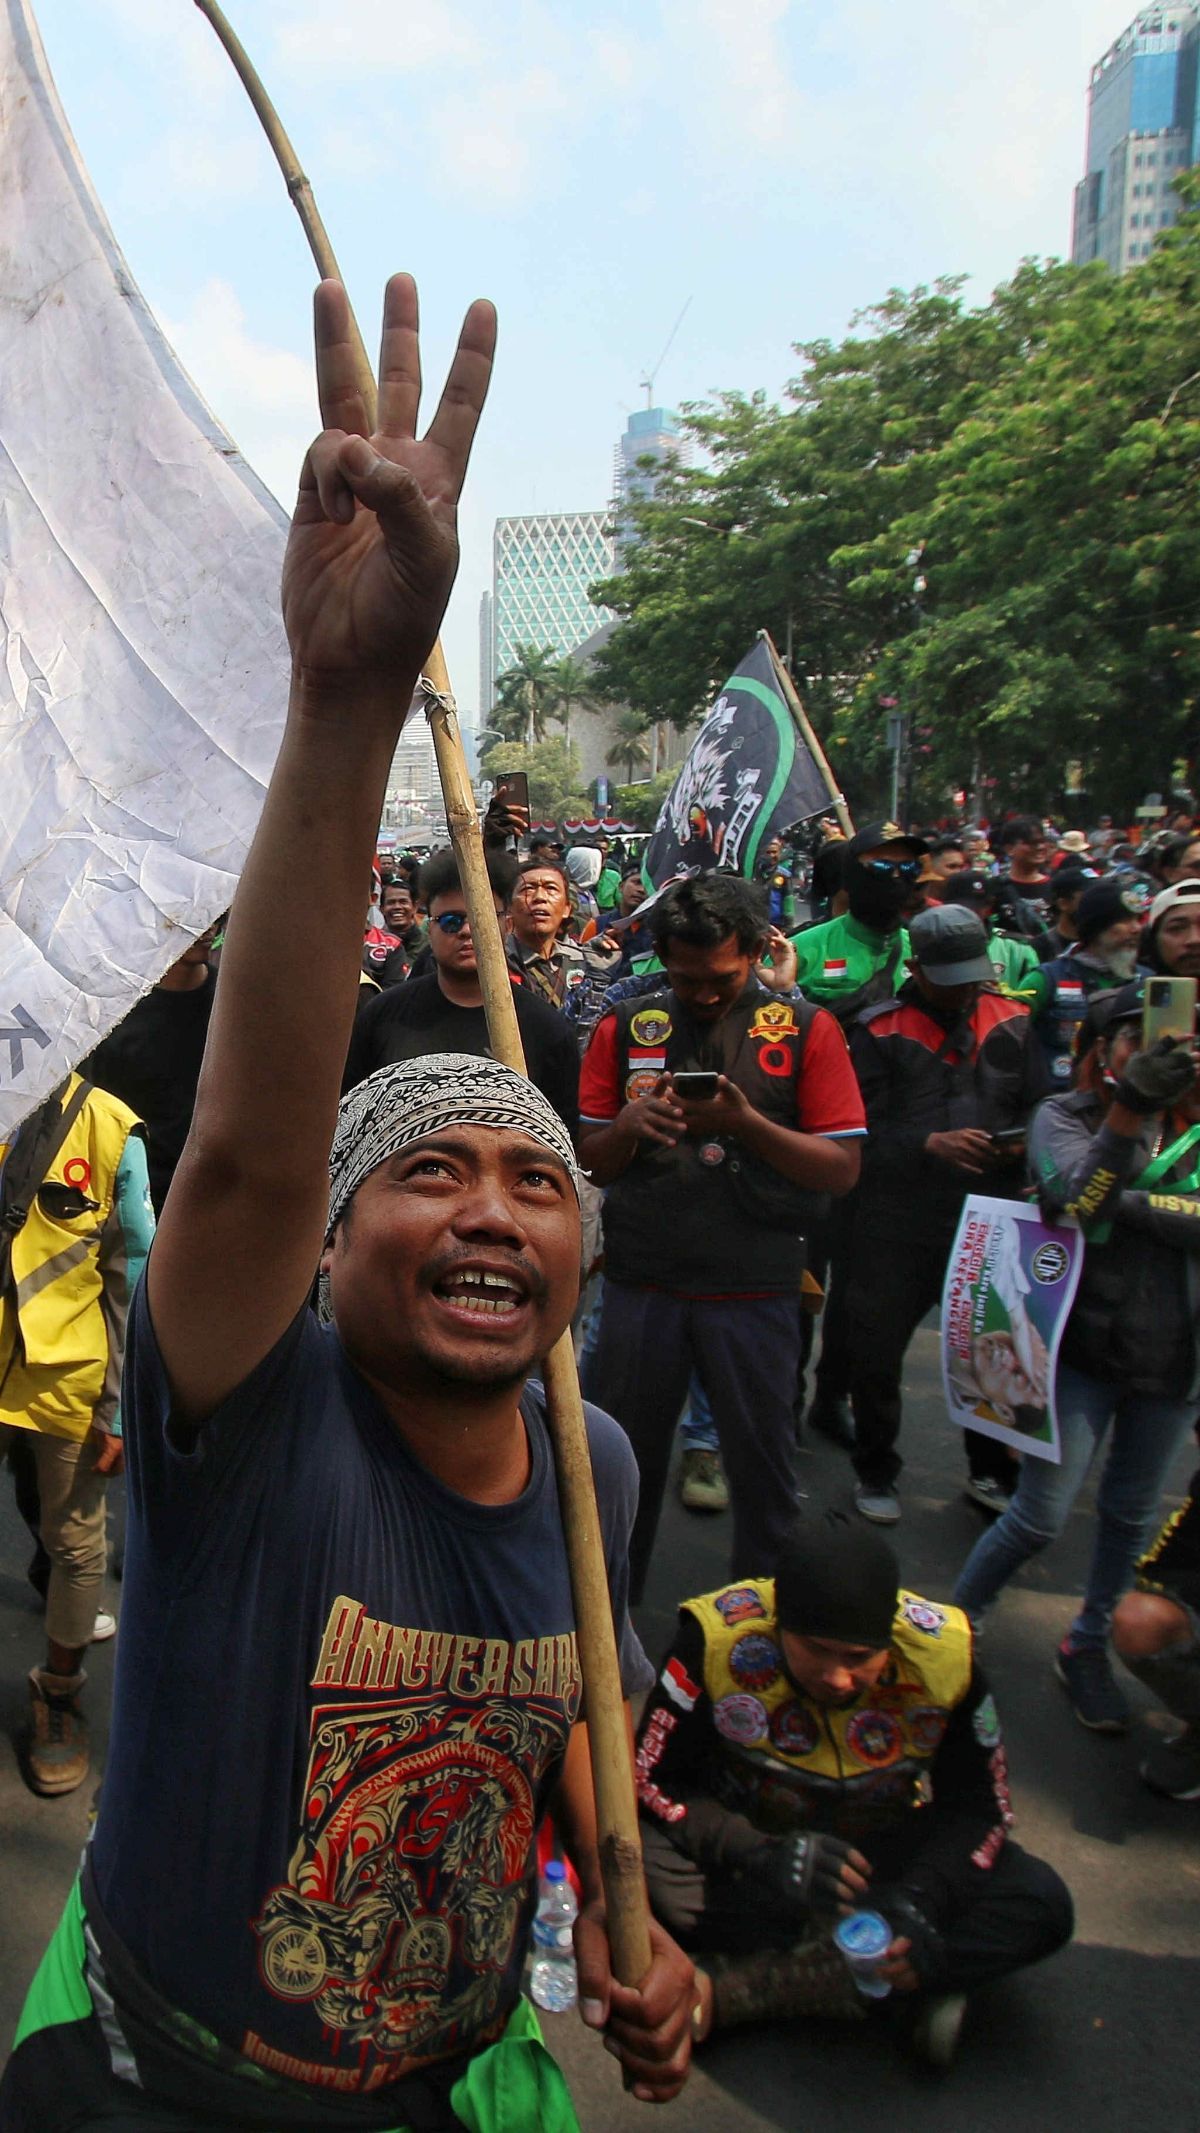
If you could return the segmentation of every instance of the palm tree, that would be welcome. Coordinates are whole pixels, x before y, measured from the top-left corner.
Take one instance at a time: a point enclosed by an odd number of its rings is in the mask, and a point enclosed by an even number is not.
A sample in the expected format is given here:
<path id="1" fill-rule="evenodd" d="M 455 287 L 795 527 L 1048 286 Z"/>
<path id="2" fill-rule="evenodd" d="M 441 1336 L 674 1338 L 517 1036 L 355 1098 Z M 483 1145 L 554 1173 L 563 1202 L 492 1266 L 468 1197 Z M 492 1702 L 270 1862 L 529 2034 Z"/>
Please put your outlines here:
<path id="1" fill-rule="evenodd" d="M 554 711 L 555 678 L 560 661 L 554 647 L 519 644 L 515 647 L 513 664 L 497 678 L 493 716 L 496 727 L 509 739 L 529 746 L 545 738 L 547 724 Z"/>
<path id="2" fill-rule="evenodd" d="M 625 709 L 619 716 L 614 726 L 615 743 L 605 758 L 610 767 L 619 768 L 623 763 L 626 767 L 626 783 L 634 783 L 635 769 L 646 769 L 651 761 L 645 726 L 640 713 L 632 709 Z"/>
<path id="3" fill-rule="evenodd" d="M 562 727 L 569 745 L 571 732 L 571 714 L 573 709 L 594 709 L 596 704 L 587 668 L 568 655 L 558 660 L 553 671 L 553 717 Z"/>

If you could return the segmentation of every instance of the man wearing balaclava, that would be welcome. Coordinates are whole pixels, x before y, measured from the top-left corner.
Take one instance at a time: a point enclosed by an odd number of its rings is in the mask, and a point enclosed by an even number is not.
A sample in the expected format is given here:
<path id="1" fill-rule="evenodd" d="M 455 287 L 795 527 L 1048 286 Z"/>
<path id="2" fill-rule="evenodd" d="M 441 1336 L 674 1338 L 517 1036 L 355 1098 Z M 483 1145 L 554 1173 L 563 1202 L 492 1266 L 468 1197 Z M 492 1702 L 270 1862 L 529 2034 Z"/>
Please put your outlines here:
<path id="1" fill-rule="evenodd" d="M 811 1510 L 797 1526 L 773 1578 L 748 1580 L 687 1601 L 639 1730 L 639 1801 L 651 1907 L 697 1962 L 696 2040 L 739 2024 L 808 2015 L 858 2017 L 877 2003 L 860 1996 L 832 1936 L 840 1914 L 869 1909 L 891 1930 L 880 1970 L 896 2006 L 910 2012 L 912 2045 L 926 2058 L 945 2066 L 953 2055 L 968 1991 L 1054 1953 L 1072 1934 L 1072 1899 L 1055 1871 L 1010 1842 L 1012 1816 L 999 1720 L 963 1613 L 901 1589 L 896 1557 L 882 1535 L 841 1510 Z"/>
<path id="2" fill-rule="evenodd" d="M 895 823 L 874 823 L 861 830 L 841 848 L 841 885 L 849 900 L 849 911 L 796 936 L 797 982 L 806 997 L 832 1012 L 847 1032 L 861 1010 L 896 993 L 907 976 L 910 943 L 904 922 L 921 908 L 920 878 L 927 841 L 902 832 Z M 850 1367 L 845 1306 L 856 1194 L 836 1203 L 827 1220 L 809 1234 L 809 1269 L 827 1292 L 814 1394 L 805 1419 L 811 1426 L 847 1450 L 854 1443 L 846 1405 Z"/>
<path id="3" fill-rule="evenodd" d="M 1099 880 L 1083 891 L 1073 916 L 1079 938 L 1068 952 L 1043 964 L 1028 993 L 1036 1034 L 1043 1047 L 1053 1080 L 1062 1088 L 1070 1080 L 1078 1031 L 1091 997 L 1129 982 L 1139 971 L 1138 951 L 1144 916 L 1143 903 L 1137 892 L 1116 878 Z"/>

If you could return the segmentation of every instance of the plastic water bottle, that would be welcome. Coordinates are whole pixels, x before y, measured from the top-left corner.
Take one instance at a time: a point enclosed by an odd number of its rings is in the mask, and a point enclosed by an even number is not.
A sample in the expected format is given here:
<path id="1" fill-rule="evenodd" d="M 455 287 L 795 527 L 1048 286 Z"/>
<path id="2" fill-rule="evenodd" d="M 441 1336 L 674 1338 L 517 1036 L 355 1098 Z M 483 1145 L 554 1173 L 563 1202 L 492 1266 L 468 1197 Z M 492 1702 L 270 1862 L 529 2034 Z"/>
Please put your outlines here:
<path id="1" fill-rule="evenodd" d="M 562 1861 L 549 1860 L 539 1883 L 539 1900 L 532 1928 L 533 1961 L 530 1984 L 531 1995 L 537 2006 L 547 2011 L 562 2012 L 575 2004 L 577 1996 L 577 1976 L 573 1948 L 572 1928 L 578 1912 L 578 1904 Z"/>

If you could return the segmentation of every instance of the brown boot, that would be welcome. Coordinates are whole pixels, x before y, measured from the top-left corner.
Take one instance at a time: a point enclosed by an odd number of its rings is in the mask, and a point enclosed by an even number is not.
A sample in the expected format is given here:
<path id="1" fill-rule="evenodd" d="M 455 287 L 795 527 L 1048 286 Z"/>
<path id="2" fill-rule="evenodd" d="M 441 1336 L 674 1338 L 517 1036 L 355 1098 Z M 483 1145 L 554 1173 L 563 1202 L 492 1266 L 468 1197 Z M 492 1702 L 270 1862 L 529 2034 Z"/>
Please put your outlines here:
<path id="1" fill-rule="evenodd" d="M 65 1677 L 35 1667 L 30 1674 L 30 1731 L 26 1756 L 28 1782 L 35 1793 L 46 1798 L 75 1791 L 86 1779 L 90 1763 L 89 1730 L 78 1703 L 86 1678 L 84 1671 Z"/>
<path id="2" fill-rule="evenodd" d="M 704 1965 L 712 1980 L 714 1999 L 713 2029 L 724 2029 L 754 2022 L 811 2016 L 851 2020 L 863 2020 L 867 2007 L 855 1986 L 844 1958 L 828 1938 L 814 1938 L 789 1949 L 768 1949 L 747 1957 L 715 1956 Z"/>

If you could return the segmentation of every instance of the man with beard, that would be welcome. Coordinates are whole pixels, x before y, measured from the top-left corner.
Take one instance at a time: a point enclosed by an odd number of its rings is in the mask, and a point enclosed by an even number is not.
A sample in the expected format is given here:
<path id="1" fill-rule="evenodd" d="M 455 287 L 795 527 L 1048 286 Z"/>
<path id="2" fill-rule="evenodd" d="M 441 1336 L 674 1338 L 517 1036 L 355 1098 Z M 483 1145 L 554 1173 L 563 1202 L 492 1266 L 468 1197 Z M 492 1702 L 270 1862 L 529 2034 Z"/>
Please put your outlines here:
<path id="1" fill-rule="evenodd" d="M 928 844 L 891 823 L 874 823 L 841 846 L 841 887 L 848 899 L 849 911 L 795 937 L 798 985 L 806 998 L 828 1008 L 847 1032 L 862 1009 L 894 995 L 906 977 L 909 941 L 903 922 L 921 908 L 920 878 Z M 845 1303 L 854 1202 L 851 1196 L 837 1203 L 810 1236 L 809 1269 L 825 1290 L 821 1351 L 807 1423 L 846 1449 L 853 1443 L 853 1431 L 845 1405 L 849 1386 L 849 1355 L 846 1343 Z M 803 1329 L 805 1358 L 810 1337 L 810 1320 Z"/>
<path id="2" fill-rule="evenodd" d="M 914 2047 L 942 2066 L 952 2058 L 968 1991 L 1052 1954 L 1072 1932 L 1071 1897 L 1054 1870 L 1010 1842 L 1012 1818 L 1000 1724 L 963 1614 L 900 1589 L 896 1559 L 883 1537 L 833 1509 L 805 1516 L 771 1577 L 751 1580 L 688 1601 L 639 1730 L 638 1777 L 644 1851 L 652 1907 L 698 1963 L 697 2039 L 742 2023 L 816 2016 L 860 2017 L 872 2003 L 859 1995 L 832 1937 L 839 1916 L 862 1905 L 881 1916 L 893 1934 L 879 1973 L 911 2014 Z"/>
<path id="3" fill-rule="evenodd" d="M 1074 917 L 1078 938 L 1072 949 L 1042 965 L 1026 994 L 1051 1076 L 1061 1089 L 1071 1078 L 1077 1034 L 1091 998 L 1129 982 L 1139 972 L 1138 946 L 1142 928 L 1142 907 L 1137 893 L 1117 880 L 1105 879 L 1090 885 L 1079 898 Z"/>
<path id="4" fill-rule="evenodd" d="M 657 1526 L 677 1419 L 694 1369 L 713 1409 L 733 1509 L 732 1572 L 749 1574 L 772 1567 L 797 1505 L 792 1397 L 799 1363 L 799 1297 L 810 1217 L 857 1180 L 863 1125 L 861 1103 L 843 1038 L 829 1014 L 768 990 L 754 972 L 768 939 L 762 890 L 737 877 L 718 872 L 673 882 L 650 910 L 650 925 L 665 970 L 663 987 L 623 1001 L 599 1021 L 580 1072 L 581 1158 L 596 1185 L 608 1188 L 604 1205 L 605 1287 L 597 1344 L 585 1367 L 585 1391 L 621 1421 L 633 1444 L 640 1475 L 639 1506 L 630 1552 L 632 1593 L 640 1598 Z"/>

